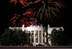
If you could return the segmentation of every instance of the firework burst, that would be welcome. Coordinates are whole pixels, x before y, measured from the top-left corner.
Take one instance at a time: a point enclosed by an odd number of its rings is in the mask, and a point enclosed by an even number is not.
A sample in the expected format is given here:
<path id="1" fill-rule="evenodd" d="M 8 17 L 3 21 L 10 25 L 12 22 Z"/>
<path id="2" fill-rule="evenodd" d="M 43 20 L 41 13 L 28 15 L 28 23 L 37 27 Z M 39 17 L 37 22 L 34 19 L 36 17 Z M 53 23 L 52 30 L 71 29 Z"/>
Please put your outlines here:
<path id="1" fill-rule="evenodd" d="M 39 24 L 41 21 L 47 21 L 48 20 L 49 21 L 53 19 L 55 17 L 59 15 L 61 11 L 59 10 L 62 8 L 64 8 L 64 6 L 61 0 L 55 1 L 57 0 L 33 0 L 35 1 L 31 0 L 10 0 L 10 3 L 14 2 L 14 3 L 16 7 L 16 5 L 19 1 L 22 5 L 22 8 L 20 12 L 22 13 L 15 13 L 14 15 L 10 20 L 10 25 L 13 26 L 22 26 L 24 23 L 25 26 L 29 26 L 33 24 L 35 24 L 37 23 L 34 21 L 38 21 Z M 35 22 L 35 23 L 34 23 L 34 22 Z"/>

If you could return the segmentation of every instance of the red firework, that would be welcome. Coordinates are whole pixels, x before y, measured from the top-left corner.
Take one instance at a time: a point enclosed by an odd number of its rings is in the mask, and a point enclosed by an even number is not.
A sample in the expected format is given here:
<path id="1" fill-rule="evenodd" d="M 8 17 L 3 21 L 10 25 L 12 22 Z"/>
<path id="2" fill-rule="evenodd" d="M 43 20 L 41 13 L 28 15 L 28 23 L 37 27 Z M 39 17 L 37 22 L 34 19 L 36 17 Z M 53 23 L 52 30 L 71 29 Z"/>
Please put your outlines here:
<path id="1" fill-rule="evenodd" d="M 10 0 L 10 3 L 13 3 L 13 1 L 16 7 L 16 3 L 18 3 L 18 2 L 21 3 L 23 5 L 23 7 L 31 6 L 26 10 L 26 12 L 22 13 L 22 14 L 16 13 L 16 14 L 14 14 L 14 16 L 10 19 L 10 26 L 14 26 L 15 27 L 15 26 L 22 26 L 24 24 L 26 26 L 34 25 L 35 23 L 33 23 L 39 19 L 40 21 L 43 21 L 45 17 L 45 19 L 49 19 L 49 17 L 52 17 L 52 16 L 57 16 L 57 14 L 54 12 L 55 10 L 56 12 L 60 13 L 60 10 L 59 10 L 60 7 L 64 7 L 63 3 L 61 2 L 61 0 L 55 1 L 54 0 L 36 0 L 34 2 L 28 2 L 29 0 Z M 40 7 L 38 7 L 39 5 L 37 6 L 36 4 L 41 4 Z M 48 5 L 45 5 L 45 4 L 48 4 Z M 53 3 L 55 3 L 54 5 Z M 45 7 L 47 7 L 45 8 Z M 53 4 L 53 5 L 52 4 Z M 36 5 L 36 6 L 35 5 Z M 33 7 L 32 6 L 33 6 Z M 35 7 L 34 6 L 35 6 Z M 51 11 L 50 10 L 51 10 Z M 35 17 L 34 17 L 35 16 Z"/>
<path id="2" fill-rule="evenodd" d="M 32 17 L 32 14 L 33 12 L 29 10 L 26 11 L 26 12 L 21 15 L 17 14 L 14 15 L 16 16 L 14 16 L 10 19 L 10 23 L 13 25 L 10 25 L 14 27 L 19 26 L 23 26 L 21 25 L 28 26 L 36 24 L 32 22 L 38 19 L 35 19 L 37 18 Z"/>

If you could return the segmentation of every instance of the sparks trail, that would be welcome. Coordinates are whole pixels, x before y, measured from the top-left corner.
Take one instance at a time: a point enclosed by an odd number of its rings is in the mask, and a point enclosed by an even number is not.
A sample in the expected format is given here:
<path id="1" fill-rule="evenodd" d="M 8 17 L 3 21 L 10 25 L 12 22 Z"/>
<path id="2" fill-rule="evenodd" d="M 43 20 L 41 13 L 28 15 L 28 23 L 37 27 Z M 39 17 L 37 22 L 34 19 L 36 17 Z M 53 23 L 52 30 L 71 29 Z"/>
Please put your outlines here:
<path id="1" fill-rule="evenodd" d="M 15 26 L 22 26 L 24 23 L 24 26 L 28 26 L 36 24 L 32 22 L 38 19 L 35 19 L 37 18 L 32 17 L 32 13 L 34 13 L 30 10 L 32 9 L 27 10 L 25 13 L 21 14 L 23 15 L 18 14 L 14 14 L 16 15 L 10 19 L 10 25 L 14 27 Z"/>
<path id="2" fill-rule="evenodd" d="M 24 9 L 26 7 L 30 7 L 34 9 L 34 12 L 33 17 L 34 15 L 37 19 L 38 18 L 39 21 L 44 21 L 42 20 L 48 21 L 46 20 L 50 21 L 54 21 L 52 19 L 59 15 L 61 15 L 61 11 L 62 13 L 61 9 L 65 7 L 64 6 L 62 2 L 63 1 L 58 0 L 60 1 L 50 0 L 42 0 L 33 2 L 28 3 L 25 7 L 24 5 Z"/>
<path id="3" fill-rule="evenodd" d="M 25 18 L 23 15 L 21 19 L 21 16 L 18 17 L 16 17 L 10 20 L 12 26 L 22 26 L 24 24 L 26 26 L 34 25 L 35 24 L 31 21 L 35 21 L 37 19 L 35 18 L 30 16 L 30 17 L 25 16 Z M 20 17 L 20 18 L 19 19 L 19 17 Z"/>
<path id="4" fill-rule="evenodd" d="M 20 15 L 19 13 L 15 16 L 13 16 L 10 20 L 11 24 L 9 25 L 14 26 L 21 26 L 23 24 L 26 26 L 28 26 L 32 24 L 34 24 L 34 22 L 32 21 L 38 20 L 36 21 L 41 21 L 38 23 L 42 22 L 43 21 L 47 21 L 47 19 L 49 23 L 49 21 L 53 21 L 53 18 L 57 16 L 61 13 L 61 10 L 59 9 L 64 8 L 64 6 L 61 0 L 56 1 L 52 0 L 34 0 L 36 1 L 30 0 L 10 0 L 10 3 L 14 2 L 15 6 L 17 2 L 20 2 L 23 6 L 21 10 L 22 13 Z"/>
<path id="5" fill-rule="evenodd" d="M 30 8 L 26 12 L 22 12 L 22 13 L 16 13 L 16 14 L 13 14 L 14 16 L 9 20 L 10 24 L 9 24 L 10 26 L 22 26 L 24 24 L 26 26 L 34 25 L 35 23 L 33 23 L 33 21 L 38 20 L 36 18 L 32 17 L 33 12 L 32 9 Z M 27 0 L 10 0 L 10 3 L 13 3 L 13 1 L 16 7 L 16 4 L 15 3 L 18 3 L 18 2 L 22 3 L 22 5 L 24 5 L 25 6 L 26 4 L 25 3 L 27 3 Z M 24 11 L 24 10 L 21 10 L 21 11 Z M 22 3 L 22 1 L 24 2 Z M 24 4 L 23 3 L 24 3 Z"/>
<path id="6" fill-rule="evenodd" d="M 27 4 L 27 0 L 10 0 L 10 3 L 13 3 L 13 1 L 16 7 L 16 3 L 19 2 L 23 5 L 26 5 Z"/>

